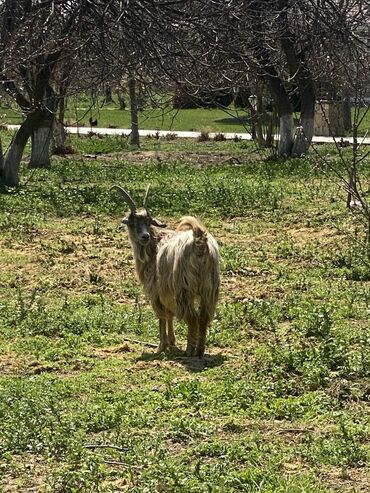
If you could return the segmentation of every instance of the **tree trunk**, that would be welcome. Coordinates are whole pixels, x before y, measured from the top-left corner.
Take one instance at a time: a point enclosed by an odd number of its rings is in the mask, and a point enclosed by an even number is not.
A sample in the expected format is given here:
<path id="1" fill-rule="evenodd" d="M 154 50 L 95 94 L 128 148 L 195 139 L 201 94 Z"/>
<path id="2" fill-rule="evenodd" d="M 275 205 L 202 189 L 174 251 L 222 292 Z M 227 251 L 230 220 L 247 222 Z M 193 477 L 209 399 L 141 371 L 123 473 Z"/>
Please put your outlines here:
<path id="1" fill-rule="evenodd" d="M 56 96 L 53 90 L 50 86 L 47 86 L 45 90 L 44 100 L 45 108 L 44 117 L 39 127 L 34 130 L 31 137 L 32 143 L 31 159 L 29 163 L 29 168 L 51 168 L 50 153 L 50 147 L 52 139 L 52 133 L 53 121 L 55 117 L 55 112 L 57 104 Z"/>
<path id="2" fill-rule="evenodd" d="M 121 110 L 125 110 L 126 108 L 126 104 L 124 95 L 123 91 L 119 90 L 117 90 L 116 93 L 117 93 L 117 97 L 119 102 L 119 109 Z"/>
<path id="3" fill-rule="evenodd" d="M 50 147 L 52 135 L 52 125 L 48 126 L 42 125 L 33 132 L 31 138 L 32 142 L 32 146 L 31 159 L 28 166 L 31 168 L 51 168 L 50 153 Z"/>
<path id="4" fill-rule="evenodd" d="M 5 185 L 11 187 L 15 187 L 19 186 L 19 172 L 20 164 L 22 157 L 25 145 L 21 142 L 18 139 L 14 138 L 9 148 L 4 161 L 2 172 L 2 180 Z"/>
<path id="5" fill-rule="evenodd" d="M 262 59 L 265 65 L 265 73 L 264 77 L 269 87 L 270 91 L 275 103 L 280 124 L 280 131 L 279 142 L 277 152 L 278 156 L 285 157 L 290 156 L 294 142 L 294 129 L 293 108 L 287 92 L 281 79 L 275 69 L 270 63 L 270 59 L 264 48 L 259 49 L 264 54 Z"/>
<path id="6" fill-rule="evenodd" d="M 296 132 L 293 146 L 291 154 L 292 157 L 301 157 L 307 154 L 312 141 L 313 134 L 314 130 L 314 118 L 302 118 L 301 121 L 301 126 L 298 127 Z"/>
<path id="7" fill-rule="evenodd" d="M 294 125 L 293 114 L 287 114 L 279 116 L 280 126 L 280 133 L 278 147 L 278 156 L 284 156 L 286 157 L 291 155 L 292 150 L 294 143 Z"/>
<path id="8" fill-rule="evenodd" d="M 290 156 L 294 142 L 294 131 L 293 108 L 283 82 L 272 62 L 270 52 L 258 36 L 255 40 L 254 52 L 263 70 L 263 78 L 267 83 L 275 103 L 280 123 L 280 137 L 277 152 L 278 156 Z M 257 20 L 256 26 L 260 32 L 264 32 L 262 26 Z"/>
<path id="9" fill-rule="evenodd" d="M 2 140 L 0 135 L 0 173 L 3 168 L 4 162 L 3 150 L 2 145 Z"/>
<path id="10" fill-rule="evenodd" d="M 312 82 L 307 72 L 299 76 L 299 90 L 301 97 L 301 112 L 300 125 L 297 130 L 294 143 L 291 154 L 294 157 L 301 157 L 307 154 L 311 145 L 314 132 L 314 117 L 316 96 Z"/>
<path id="11" fill-rule="evenodd" d="M 104 88 L 105 98 L 105 104 L 107 104 L 113 102 L 112 93 L 111 87 L 109 83 L 106 83 Z"/>
<path id="12" fill-rule="evenodd" d="M 256 121 L 255 119 L 256 127 L 256 131 L 258 144 L 261 148 L 266 147 L 266 141 L 264 136 L 263 129 L 262 120 L 264 116 L 263 99 L 262 94 L 261 92 L 257 90 L 256 113 Z"/>
<path id="13" fill-rule="evenodd" d="M 63 152 L 65 146 L 66 134 L 64 126 L 64 122 L 66 105 L 66 84 L 61 84 L 59 91 L 59 105 L 58 112 L 57 116 L 53 119 L 53 123 L 52 127 L 53 131 L 52 136 L 53 141 L 52 144 L 52 153 L 56 153 Z"/>
<path id="14" fill-rule="evenodd" d="M 349 131 L 352 129 L 352 123 L 351 106 L 350 97 L 347 95 L 345 95 L 342 102 L 342 107 L 344 130 Z"/>
<path id="15" fill-rule="evenodd" d="M 314 127 L 314 116 L 316 95 L 310 71 L 305 56 L 304 50 L 299 50 L 299 43 L 294 35 L 291 31 L 287 12 L 288 0 L 282 0 L 280 4 L 281 9 L 278 18 L 281 29 L 281 45 L 286 58 L 291 78 L 296 81 L 301 99 L 301 112 L 300 125 L 297 130 L 291 150 L 290 155 L 296 157 L 306 155 L 312 142 Z M 292 118 L 292 129 L 294 129 L 294 122 Z"/>
<path id="16" fill-rule="evenodd" d="M 66 132 L 64 126 L 64 124 L 58 119 L 60 118 L 55 118 L 53 123 L 52 140 L 53 138 L 52 149 L 52 153 L 54 154 L 62 153 L 65 148 Z"/>
<path id="17" fill-rule="evenodd" d="M 130 75 L 128 82 L 130 102 L 131 114 L 131 132 L 130 143 L 133 145 L 139 146 L 140 144 L 139 134 L 138 117 L 137 97 L 136 92 L 136 82 L 134 77 Z"/>
<path id="18" fill-rule="evenodd" d="M 44 116 L 43 110 L 39 108 L 28 114 L 25 120 L 22 124 L 13 138 L 5 157 L 1 171 L 1 181 L 5 186 L 14 187 L 19 186 L 19 170 L 22 157 L 25 146 L 34 129 L 38 127 Z"/>

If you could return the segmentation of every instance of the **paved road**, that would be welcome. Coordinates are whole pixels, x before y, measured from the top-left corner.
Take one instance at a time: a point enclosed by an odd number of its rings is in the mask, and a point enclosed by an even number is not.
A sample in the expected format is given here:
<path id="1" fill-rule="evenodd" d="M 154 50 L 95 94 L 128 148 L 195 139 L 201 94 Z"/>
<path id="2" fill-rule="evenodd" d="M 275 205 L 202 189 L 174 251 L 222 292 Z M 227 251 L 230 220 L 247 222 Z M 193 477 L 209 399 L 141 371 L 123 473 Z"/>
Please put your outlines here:
<path id="1" fill-rule="evenodd" d="M 82 127 L 77 127 L 66 127 L 67 133 L 85 135 L 91 132 L 101 135 L 119 135 L 126 136 L 130 135 L 131 129 L 119 128 Z M 195 139 L 200 136 L 201 132 L 182 131 L 148 130 L 139 130 L 139 136 L 158 136 L 163 137 L 169 134 L 175 135 L 180 138 L 190 138 Z M 226 139 L 232 140 L 236 137 L 242 140 L 252 140 L 252 137 L 250 133 L 223 133 Z M 333 143 L 333 137 L 313 136 L 313 143 Z M 342 138 L 344 142 L 352 143 L 352 137 L 335 137 L 336 142 L 340 142 Z M 370 137 L 364 138 L 359 137 L 358 142 L 363 144 L 370 145 Z M 7 125 L 8 130 L 15 130 L 20 127 L 17 125 Z M 210 131 L 209 136 L 212 139 L 218 134 Z"/>

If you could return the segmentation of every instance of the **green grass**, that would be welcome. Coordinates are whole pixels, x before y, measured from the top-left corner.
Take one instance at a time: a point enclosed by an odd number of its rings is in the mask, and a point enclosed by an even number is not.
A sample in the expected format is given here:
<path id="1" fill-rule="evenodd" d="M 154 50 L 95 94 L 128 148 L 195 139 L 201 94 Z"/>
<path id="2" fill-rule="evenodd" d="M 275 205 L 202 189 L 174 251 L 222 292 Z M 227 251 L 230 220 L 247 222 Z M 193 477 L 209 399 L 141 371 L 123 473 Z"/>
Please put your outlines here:
<path id="1" fill-rule="evenodd" d="M 306 493 L 367 492 L 370 476 L 370 412 L 369 403 L 370 351 L 369 325 L 370 293 L 370 264 L 363 245 L 363 228 L 358 217 L 350 216 L 334 183 L 316 169 L 314 154 L 305 160 L 265 161 L 252 145 L 239 142 L 191 142 L 144 139 L 140 151 L 131 151 L 124 139 L 71 139 L 78 154 L 54 158 L 51 171 L 22 169 L 22 187 L 0 197 L 0 492 L 164 492 L 179 493 L 198 492 Z M 221 296 L 216 316 L 209 331 L 205 361 L 183 358 L 178 354 L 156 355 L 152 344 L 158 343 L 157 321 L 135 277 L 133 258 L 126 234 L 116 227 L 127 209 L 109 189 L 116 182 L 127 188 L 139 203 L 149 181 L 152 185 L 149 203 L 152 212 L 172 225 L 182 214 L 195 214 L 201 218 L 220 243 L 222 275 Z M 186 327 L 176 324 L 179 347 L 185 347 Z M 364 176 L 369 177 L 369 162 L 364 161 Z"/>

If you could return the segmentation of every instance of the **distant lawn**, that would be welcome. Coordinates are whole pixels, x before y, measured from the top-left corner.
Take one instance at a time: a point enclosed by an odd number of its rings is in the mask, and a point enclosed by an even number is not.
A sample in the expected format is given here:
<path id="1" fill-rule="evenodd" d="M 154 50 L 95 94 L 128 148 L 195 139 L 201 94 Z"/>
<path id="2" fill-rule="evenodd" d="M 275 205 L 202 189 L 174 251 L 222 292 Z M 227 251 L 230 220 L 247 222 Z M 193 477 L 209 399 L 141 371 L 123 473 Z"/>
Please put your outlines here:
<path id="1" fill-rule="evenodd" d="M 174 110 L 170 107 L 149 109 L 139 112 L 139 125 L 141 129 L 184 131 L 199 131 L 241 133 L 250 131 L 249 117 L 247 112 L 232 106 L 225 110 L 218 108 L 206 109 L 202 108 Z M 97 127 L 130 128 L 130 109 L 120 110 L 118 106 L 118 101 L 103 106 L 101 102 L 94 104 L 86 98 L 81 98 L 77 101 L 69 98 L 65 121 L 67 125 L 89 126 L 89 117 L 97 121 Z M 0 107 L 0 122 L 7 124 L 16 124 L 22 121 L 22 113 L 12 108 Z M 370 110 L 366 114 L 365 108 L 361 111 L 365 118 L 361 124 L 359 135 L 365 135 L 370 126 Z M 299 113 L 295 113 L 298 125 Z"/>
<path id="2" fill-rule="evenodd" d="M 206 109 L 201 108 L 197 109 L 171 110 L 173 109 L 151 109 L 143 111 L 139 113 L 139 124 L 141 129 L 192 131 L 233 132 L 244 132 L 249 131 L 248 117 L 245 111 L 232 109 L 225 111 L 221 109 Z M 121 110 L 114 104 L 110 104 L 101 108 L 97 106 L 91 108 L 87 103 L 83 103 L 75 108 L 70 102 L 65 120 L 67 125 L 74 125 L 89 126 L 89 117 L 97 121 L 99 127 L 105 127 L 130 128 L 130 113 L 129 109 Z M 3 123 L 14 124 L 19 123 L 22 119 L 21 113 L 11 109 L 0 108 L 0 114 L 4 115 L 1 119 Z"/>

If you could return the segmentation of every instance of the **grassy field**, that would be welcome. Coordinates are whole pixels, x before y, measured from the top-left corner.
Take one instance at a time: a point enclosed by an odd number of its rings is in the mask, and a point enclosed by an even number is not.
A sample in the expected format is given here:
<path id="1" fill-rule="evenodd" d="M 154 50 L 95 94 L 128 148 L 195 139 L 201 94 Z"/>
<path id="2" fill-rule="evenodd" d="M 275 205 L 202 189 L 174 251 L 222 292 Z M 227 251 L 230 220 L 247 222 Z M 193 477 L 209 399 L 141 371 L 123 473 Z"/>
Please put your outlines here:
<path id="1" fill-rule="evenodd" d="M 265 161 L 252 145 L 240 142 L 187 142 L 147 139 L 139 151 L 130 151 L 123 139 L 73 139 L 77 154 L 54 158 L 51 171 L 22 169 L 22 188 L 0 196 L 0 492 L 104 493 L 133 492 L 204 493 L 290 493 L 369 492 L 370 475 L 370 339 L 369 330 L 370 296 L 370 263 L 363 250 L 361 223 L 348 213 L 334 183 L 316 169 L 314 155 L 304 160 Z M 219 306 L 209 334 L 205 360 L 184 358 L 181 353 L 157 355 L 154 347 L 158 342 L 157 323 L 136 279 L 127 233 L 116 228 L 127 209 L 109 189 L 114 184 L 122 184 L 139 202 L 149 181 L 152 185 L 150 209 L 171 225 L 184 213 L 199 216 L 219 242 L 222 260 L 222 285 Z M 182 324 L 176 324 L 180 349 L 185 347 L 186 329 Z M 335 159 L 328 148 L 327 159 Z"/>

